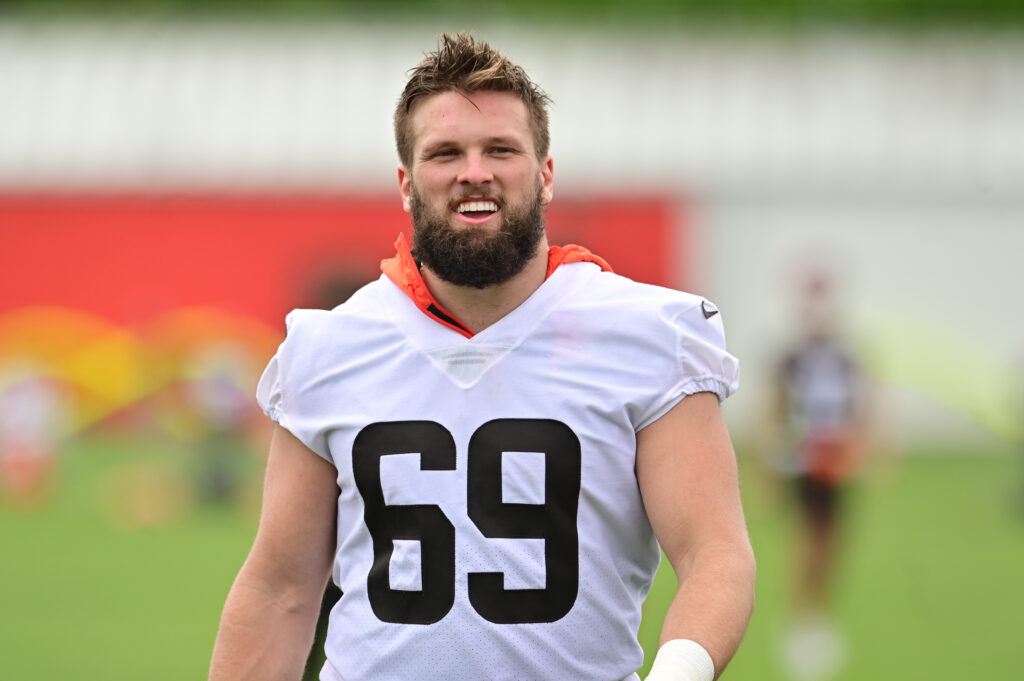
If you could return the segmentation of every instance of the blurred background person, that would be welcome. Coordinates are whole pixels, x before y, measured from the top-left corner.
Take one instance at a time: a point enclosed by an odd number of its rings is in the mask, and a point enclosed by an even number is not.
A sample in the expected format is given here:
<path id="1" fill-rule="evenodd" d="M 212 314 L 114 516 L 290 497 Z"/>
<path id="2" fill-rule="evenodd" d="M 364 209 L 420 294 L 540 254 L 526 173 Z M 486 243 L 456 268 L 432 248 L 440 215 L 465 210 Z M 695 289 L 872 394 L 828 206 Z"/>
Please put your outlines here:
<path id="1" fill-rule="evenodd" d="M 820 268 L 806 271 L 797 285 L 795 337 L 776 366 L 776 387 L 773 406 L 775 426 L 772 446 L 778 457 L 774 466 L 796 504 L 797 522 L 790 620 L 781 649 L 785 669 L 797 680 L 817 680 L 833 677 L 844 663 L 846 643 L 829 615 L 830 599 L 840 556 L 844 507 L 848 487 L 862 462 L 865 444 L 867 412 L 866 380 L 860 363 L 842 332 L 832 275 Z"/>
<path id="2" fill-rule="evenodd" d="M 0 368 L 0 498 L 18 507 L 36 507 L 49 501 L 53 492 L 57 471 L 60 446 L 69 429 L 69 406 L 67 398 L 59 383 L 28 360 L 8 359 Z"/>
<path id="3" fill-rule="evenodd" d="M 246 349 L 235 343 L 219 342 L 199 348 L 187 362 L 184 379 L 184 399 L 192 414 L 195 463 L 194 475 L 199 502 L 217 505 L 241 503 L 246 462 L 253 457 L 254 443 L 251 434 L 255 427 L 249 393 L 252 361 Z"/>

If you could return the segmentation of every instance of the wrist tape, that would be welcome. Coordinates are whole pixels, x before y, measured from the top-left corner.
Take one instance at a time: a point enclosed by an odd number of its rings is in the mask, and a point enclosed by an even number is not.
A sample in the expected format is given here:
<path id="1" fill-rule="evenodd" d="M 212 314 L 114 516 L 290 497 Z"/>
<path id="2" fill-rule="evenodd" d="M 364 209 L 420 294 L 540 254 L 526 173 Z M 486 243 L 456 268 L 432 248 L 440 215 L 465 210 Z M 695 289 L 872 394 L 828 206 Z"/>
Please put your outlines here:
<path id="1" fill-rule="evenodd" d="M 686 639 L 673 639 L 661 646 L 657 653 L 650 672 L 644 681 L 713 681 L 715 670 L 713 661 L 706 649 L 697 642 Z"/>

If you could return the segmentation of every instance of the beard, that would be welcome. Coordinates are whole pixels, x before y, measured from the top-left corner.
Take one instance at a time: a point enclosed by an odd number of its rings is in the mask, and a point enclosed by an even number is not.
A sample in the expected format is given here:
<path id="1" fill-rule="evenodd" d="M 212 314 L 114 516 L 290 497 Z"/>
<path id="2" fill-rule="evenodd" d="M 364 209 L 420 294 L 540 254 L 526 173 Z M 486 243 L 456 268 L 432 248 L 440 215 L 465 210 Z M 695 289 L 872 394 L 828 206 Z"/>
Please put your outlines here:
<path id="1" fill-rule="evenodd" d="M 506 282 L 521 272 L 536 253 L 545 231 L 543 215 L 542 188 L 538 185 L 536 194 L 531 201 L 518 205 L 502 205 L 499 215 L 500 225 L 497 233 L 486 227 L 474 226 L 452 227 L 448 213 L 440 214 L 432 213 L 413 186 L 411 194 L 411 211 L 413 226 L 413 258 L 449 284 L 481 289 Z"/>

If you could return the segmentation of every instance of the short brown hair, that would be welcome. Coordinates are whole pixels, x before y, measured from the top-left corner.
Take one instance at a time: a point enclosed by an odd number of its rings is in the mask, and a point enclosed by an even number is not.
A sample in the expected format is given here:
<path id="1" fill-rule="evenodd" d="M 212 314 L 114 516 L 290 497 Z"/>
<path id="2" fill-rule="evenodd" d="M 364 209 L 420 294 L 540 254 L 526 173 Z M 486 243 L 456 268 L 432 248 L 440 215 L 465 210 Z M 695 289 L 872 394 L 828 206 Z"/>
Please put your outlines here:
<path id="1" fill-rule="evenodd" d="M 526 105 L 530 118 L 530 125 L 538 158 L 544 158 L 548 152 L 550 142 L 547 107 L 551 100 L 529 77 L 523 68 L 511 62 L 505 55 L 467 33 L 453 35 L 443 34 L 439 36 L 437 51 L 426 53 L 425 59 L 414 68 L 397 105 L 394 118 L 396 144 L 401 162 L 408 167 L 411 163 L 414 140 L 410 122 L 412 108 L 418 99 L 443 92 L 454 91 L 466 94 L 482 91 L 508 92 L 518 96 Z"/>

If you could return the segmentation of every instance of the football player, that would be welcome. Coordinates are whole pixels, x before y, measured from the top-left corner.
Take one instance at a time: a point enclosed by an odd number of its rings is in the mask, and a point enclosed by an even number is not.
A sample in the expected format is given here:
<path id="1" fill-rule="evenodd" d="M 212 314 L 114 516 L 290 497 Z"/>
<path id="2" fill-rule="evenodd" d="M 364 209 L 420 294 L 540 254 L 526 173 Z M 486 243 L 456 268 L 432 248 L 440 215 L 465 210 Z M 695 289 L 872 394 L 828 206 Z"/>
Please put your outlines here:
<path id="1" fill-rule="evenodd" d="M 830 678 L 842 666 L 846 643 L 829 620 L 828 609 L 838 555 L 844 492 L 862 463 L 866 428 L 867 395 L 866 382 L 857 358 L 842 338 L 837 323 L 832 279 L 823 272 L 813 271 L 802 279 L 799 292 L 800 338 L 784 355 L 778 367 L 776 411 L 786 455 L 777 467 L 794 494 L 799 513 L 795 599 L 793 617 L 782 651 L 784 661 L 792 676 L 809 680 Z"/>
<path id="2" fill-rule="evenodd" d="M 343 593 L 331 612 L 323 681 L 520 681 L 545 679 L 636 680 L 643 654 L 636 637 L 643 603 L 664 549 L 681 582 L 662 629 L 662 642 L 649 681 L 709 681 L 723 669 L 739 645 L 752 609 L 755 565 L 739 497 L 735 457 L 718 404 L 738 386 L 738 362 L 726 351 L 721 315 L 711 303 L 693 295 L 630 281 L 613 273 L 605 260 L 581 247 L 548 245 L 543 217 L 554 191 L 546 96 L 520 68 L 487 44 L 464 34 L 440 37 L 438 47 L 413 70 L 395 113 L 400 201 L 413 220 L 412 241 L 401 235 L 379 278 L 332 311 L 297 310 L 288 315 L 288 333 L 257 388 L 260 405 L 277 424 L 268 461 L 262 516 L 254 545 L 227 598 L 211 667 L 210 679 L 297 679 L 303 670 L 325 582 L 331 578 Z"/>

